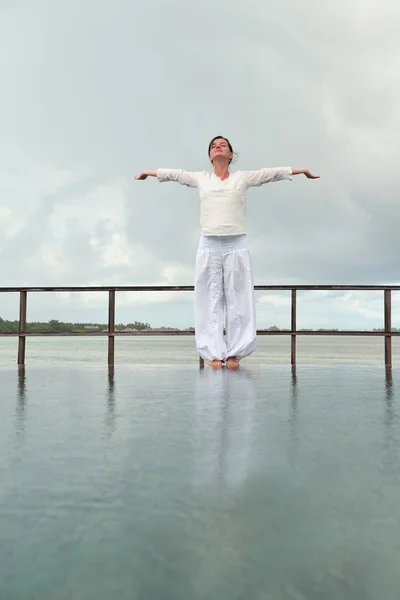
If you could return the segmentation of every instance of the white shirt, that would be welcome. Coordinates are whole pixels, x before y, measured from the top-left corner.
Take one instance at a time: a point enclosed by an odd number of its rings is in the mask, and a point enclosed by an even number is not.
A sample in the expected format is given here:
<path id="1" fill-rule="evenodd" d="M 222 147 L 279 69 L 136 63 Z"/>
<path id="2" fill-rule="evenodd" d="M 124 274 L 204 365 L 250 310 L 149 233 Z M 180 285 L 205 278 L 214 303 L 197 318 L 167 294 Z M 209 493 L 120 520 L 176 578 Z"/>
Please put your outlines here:
<path id="1" fill-rule="evenodd" d="M 245 233 L 246 191 L 250 187 L 258 187 L 266 183 L 287 179 L 292 180 L 292 170 L 289 166 L 281 168 L 266 168 L 255 171 L 242 171 L 232 172 L 227 179 L 222 180 L 213 173 L 203 172 L 191 172 L 175 169 L 157 169 L 157 175 L 159 182 L 174 181 L 186 186 L 198 189 L 200 198 L 200 220 L 201 234 L 207 236 L 241 235 Z"/>

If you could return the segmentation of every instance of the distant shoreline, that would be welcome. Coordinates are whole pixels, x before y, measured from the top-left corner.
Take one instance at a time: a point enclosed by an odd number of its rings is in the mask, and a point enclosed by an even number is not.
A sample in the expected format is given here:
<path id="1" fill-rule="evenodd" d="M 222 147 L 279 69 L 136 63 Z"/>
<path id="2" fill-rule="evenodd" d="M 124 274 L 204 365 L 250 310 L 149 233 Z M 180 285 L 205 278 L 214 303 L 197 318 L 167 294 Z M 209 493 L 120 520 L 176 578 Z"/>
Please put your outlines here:
<path id="1" fill-rule="evenodd" d="M 100 335 L 108 333 L 108 325 L 103 323 L 79 323 L 63 322 L 56 320 L 51 320 L 47 322 L 27 322 L 25 330 L 27 334 L 56 334 L 73 335 L 96 334 Z M 136 321 L 133 323 L 115 325 L 114 332 L 124 335 L 124 333 L 135 336 L 155 335 L 159 334 L 192 335 L 196 332 L 193 326 L 184 329 L 164 326 L 160 327 L 151 327 L 149 323 L 144 323 Z M 0 335 L 15 334 L 19 332 L 19 321 L 13 321 L 5 320 L 0 317 Z M 346 331 L 338 328 L 302 328 L 297 330 L 299 332 L 339 332 Z M 259 328 L 257 332 L 286 333 L 292 331 L 288 328 L 279 328 L 274 325 L 266 328 Z M 384 328 L 373 328 L 372 332 L 383 332 Z M 392 327 L 390 331 L 395 332 L 400 331 L 400 329 Z"/>

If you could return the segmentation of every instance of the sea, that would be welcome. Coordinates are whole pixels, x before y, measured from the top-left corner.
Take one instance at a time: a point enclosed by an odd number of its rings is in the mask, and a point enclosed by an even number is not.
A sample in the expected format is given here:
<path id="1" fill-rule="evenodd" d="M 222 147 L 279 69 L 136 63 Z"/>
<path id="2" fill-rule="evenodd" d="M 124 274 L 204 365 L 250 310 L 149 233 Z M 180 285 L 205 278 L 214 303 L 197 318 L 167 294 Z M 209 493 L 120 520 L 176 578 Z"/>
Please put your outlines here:
<path id="1" fill-rule="evenodd" d="M 257 350 L 236 372 L 199 367 L 192 337 L 152 337 L 116 338 L 116 366 L 107 367 L 107 338 L 27 338 L 26 367 L 16 367 L 17 339 L 0 337 L 0 600 L 376 600 L 400 599 L 400 344 L 393 339 L 393 369 L 385 368 L 383 338 L 298 337 L 297 367 L 290 367 L 290 338 L 260 337 Z"/>
<path id="2" fill-rule="evenodd" d="M 384 365 L 384 337 L 344 336 L 303 336 L 299 335 L 297 339 L 297 364 L 330 365 L 346 364 L 359 365 Z M 115 341 L 115 364 L 144 364 L 155 365 L 178 364 L 198 364 L 198 359 L 193 336 L 136 336 L 128 337 L 116 336 Z M 79 364 L 89 364 L 98 365 L 107 363 L 107 337 L 28 337 L 26 343 L 26 365 Z M 290 336 L 271 336 L 258 336 L 256 352 L 242 363 L 252 365 L 290 364 Z M 0 366 L 12 365 L 16 363 L 18 338 L 0 338 Z M 392 337 L 392 355 L 393 365 L 400 364 L 400 337 Z"/>

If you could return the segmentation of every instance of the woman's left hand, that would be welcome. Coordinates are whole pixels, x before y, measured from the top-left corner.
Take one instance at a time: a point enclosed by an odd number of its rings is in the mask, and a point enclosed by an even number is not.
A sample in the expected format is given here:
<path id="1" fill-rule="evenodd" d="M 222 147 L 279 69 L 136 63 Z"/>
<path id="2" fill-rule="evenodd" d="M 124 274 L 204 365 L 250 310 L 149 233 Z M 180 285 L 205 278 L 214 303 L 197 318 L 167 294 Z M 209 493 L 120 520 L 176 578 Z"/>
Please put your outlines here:
<path id="1" fill-rule="evenodd" d="M 308 168 L 307 170 L 305 170 L 304 174 L 307 178 L 312 179 L 316 179 L 321 177 L 316 175 L 313 175 L 309 169 Z"/>

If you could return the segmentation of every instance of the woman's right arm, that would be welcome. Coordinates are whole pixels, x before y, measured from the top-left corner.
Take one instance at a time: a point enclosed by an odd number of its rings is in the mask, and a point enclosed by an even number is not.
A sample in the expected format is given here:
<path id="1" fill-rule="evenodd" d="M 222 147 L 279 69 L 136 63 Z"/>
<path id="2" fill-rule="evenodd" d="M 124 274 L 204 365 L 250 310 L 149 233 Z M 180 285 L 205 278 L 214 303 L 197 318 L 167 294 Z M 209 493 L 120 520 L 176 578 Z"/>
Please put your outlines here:
<path id="1" fill-rule="evenodd" d="M 135 180 L 144 180 L 148 177 L 157 177 L 160 182 L 170 181 L 174 181 L 186 186 L 191 187 L 198 187 L 198 179 L 199 173 L 195 172 L 189 172 L 184 170 L 178 169 L 158 169 L 156 170 L 149 170 L 143 171 L 139 174 L 135 176 Z"/>

